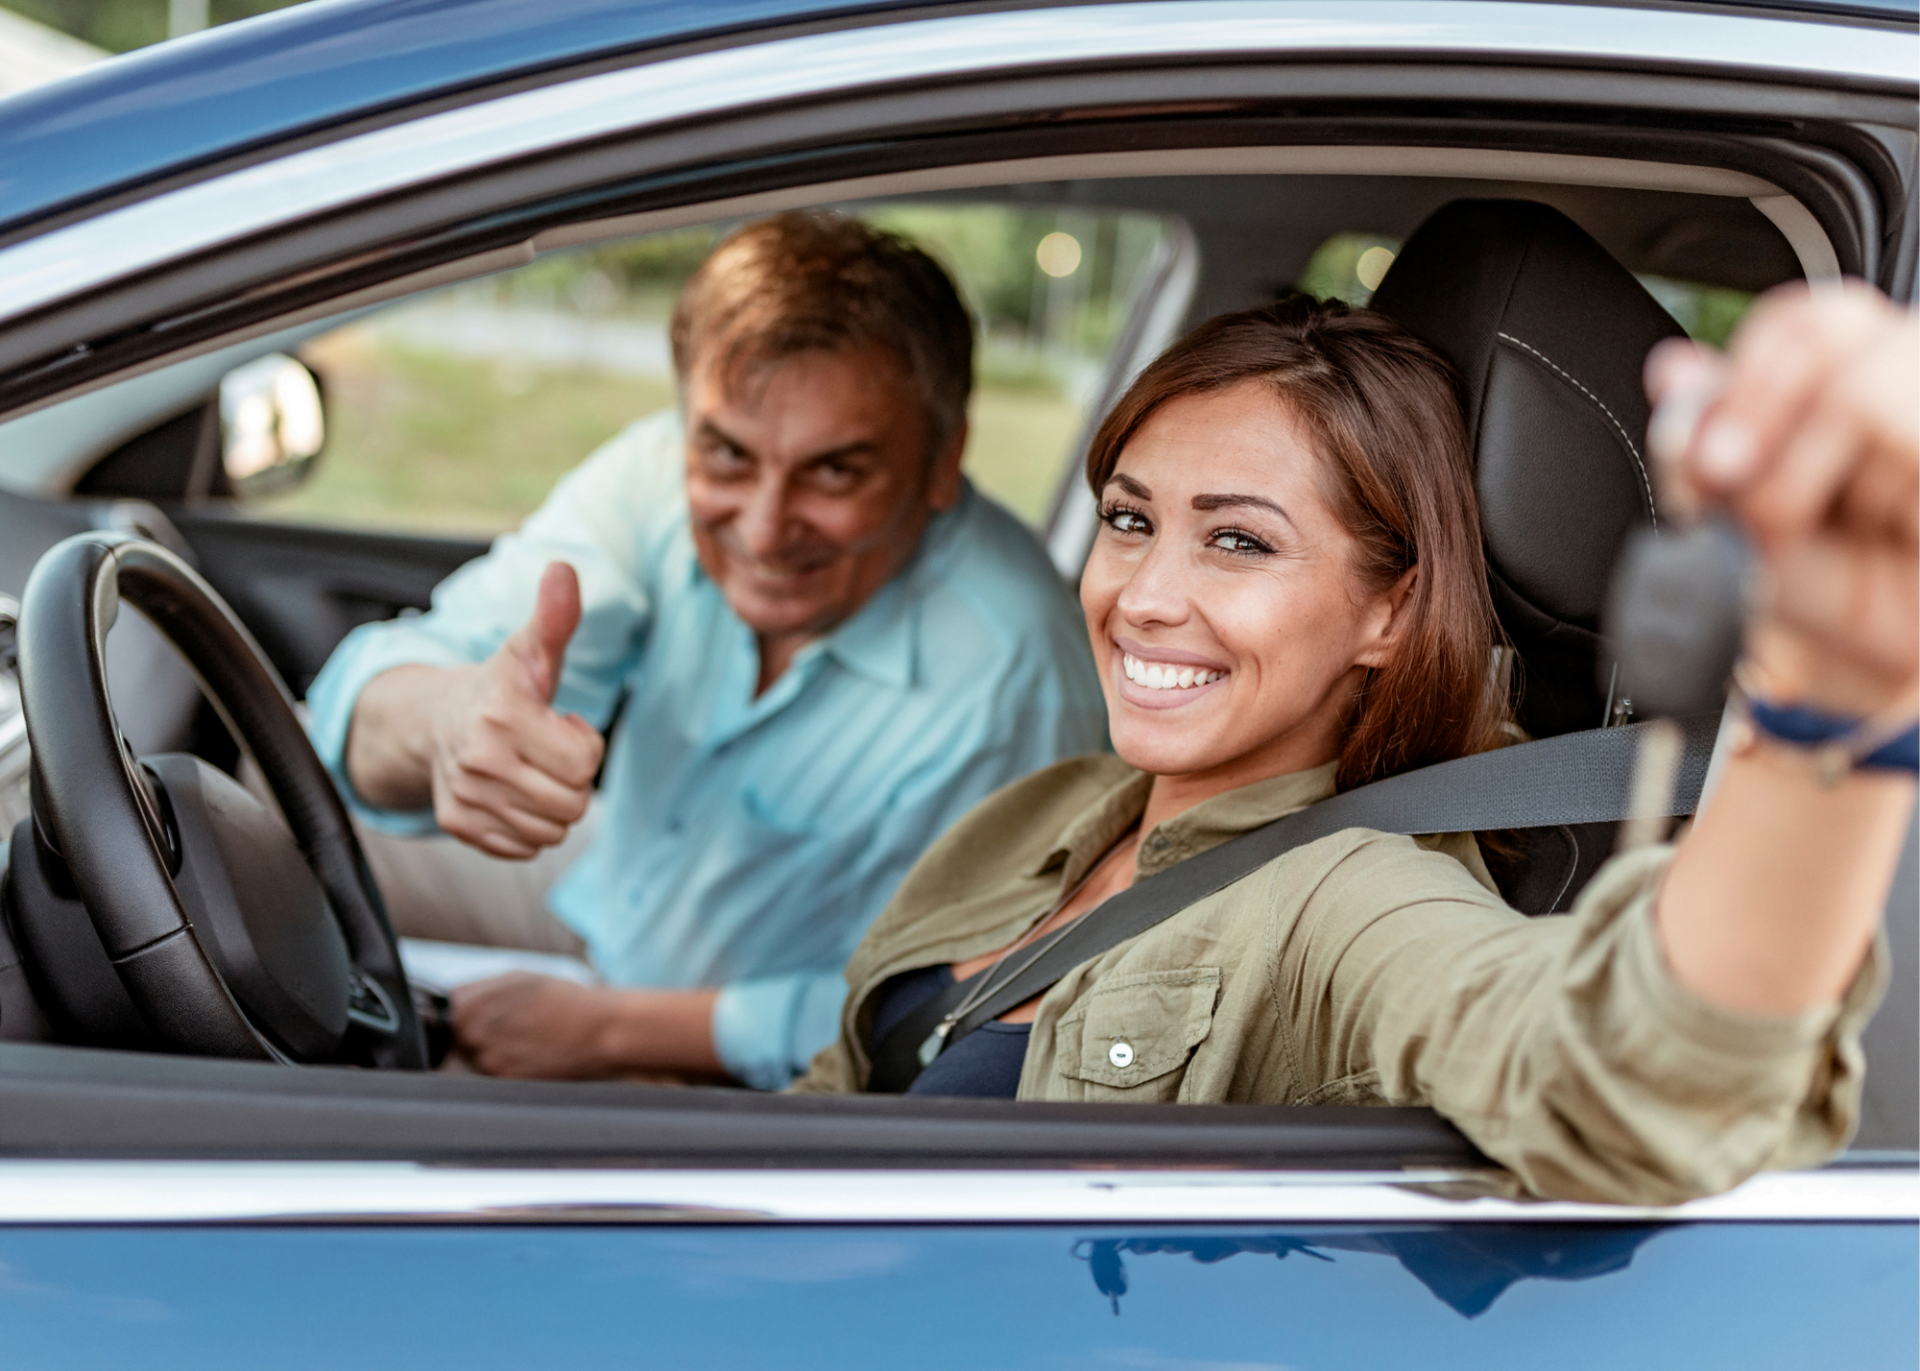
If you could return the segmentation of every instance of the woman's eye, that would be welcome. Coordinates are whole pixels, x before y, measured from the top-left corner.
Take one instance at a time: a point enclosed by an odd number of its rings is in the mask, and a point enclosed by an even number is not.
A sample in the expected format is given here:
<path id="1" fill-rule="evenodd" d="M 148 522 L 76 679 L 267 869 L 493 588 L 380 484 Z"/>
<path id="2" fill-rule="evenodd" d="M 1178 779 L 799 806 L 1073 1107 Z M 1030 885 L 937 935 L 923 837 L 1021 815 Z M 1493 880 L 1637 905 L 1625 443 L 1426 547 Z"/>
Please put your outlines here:
<path id="1" fill-rule="evenodd" d="M 1212 546 L 1231 553 L 1246 555 L 1270 554 L 1274 549 L 1264 541 L 1248 533 L 1238 530 L 1227 529 L 1216 531 L 1209 540 Z"/>
<path id="2" fill-rule="evenodd" d="M 1151 525 L 1139 511 L 1124 507 L 1110 507 L 1102 513 L 1104 521 L 1116 532 L 1124 534 L 1146 534 L 1151 532 Z"/>

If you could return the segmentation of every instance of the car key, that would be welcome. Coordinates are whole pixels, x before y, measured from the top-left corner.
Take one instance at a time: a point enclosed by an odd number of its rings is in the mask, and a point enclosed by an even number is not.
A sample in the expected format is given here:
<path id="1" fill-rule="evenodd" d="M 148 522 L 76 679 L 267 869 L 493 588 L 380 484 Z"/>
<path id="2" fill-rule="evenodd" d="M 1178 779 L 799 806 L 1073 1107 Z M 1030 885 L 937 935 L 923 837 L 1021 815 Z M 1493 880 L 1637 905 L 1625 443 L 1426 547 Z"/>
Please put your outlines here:
<path id="1" fill-rule="evenodd" d="M 1723 513 L 1699 508 L 1676 470 L 1699 422 L 1717 394 L 1717 386 L 1695 386 L 1663 398 L 1649 425 L 1648 446 L 1655 460 L 1663 528 L 1634 531 L 1614 572 L 1602 628 L 1617 658 L 1621 685 L 1641 717 L 1670 717 L 1720 708 L 1741 647 L 1752 579 L 1753 555 L 1744 533 Z"/>

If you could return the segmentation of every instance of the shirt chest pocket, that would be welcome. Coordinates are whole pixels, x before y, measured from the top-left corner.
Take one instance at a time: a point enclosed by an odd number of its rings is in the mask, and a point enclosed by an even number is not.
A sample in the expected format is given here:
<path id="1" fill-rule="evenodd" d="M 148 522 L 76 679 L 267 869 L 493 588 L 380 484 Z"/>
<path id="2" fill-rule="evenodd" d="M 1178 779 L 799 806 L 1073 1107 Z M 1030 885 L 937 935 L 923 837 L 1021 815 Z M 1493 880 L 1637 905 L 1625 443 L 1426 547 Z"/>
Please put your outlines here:
<path id="1" fill-rule="evenodd" d="M 751 825 L 768 831 L 777 838 L 809 838 L 821 830 L 824 820 L 829 827 L 833 816 L 823 815 L 817 800 L 813 797 L 759 784 L 749 784 L 740 791 L 740 802 Z"/>
<path id="2" fill-rule="evenodd" d="M 1131 1100 L 1170 1100 L 1176 1096 L 1182 1076 L 1179 1071 L 1209 1034 L 1221 982 L 1220 968 L 1204 966 L 1106 977 L 1062 1018 L 1057 1030 L 1057 1069 L 1062 1076 L 1087 1084 L 1092 1099 L 1118 1091 Z"/>

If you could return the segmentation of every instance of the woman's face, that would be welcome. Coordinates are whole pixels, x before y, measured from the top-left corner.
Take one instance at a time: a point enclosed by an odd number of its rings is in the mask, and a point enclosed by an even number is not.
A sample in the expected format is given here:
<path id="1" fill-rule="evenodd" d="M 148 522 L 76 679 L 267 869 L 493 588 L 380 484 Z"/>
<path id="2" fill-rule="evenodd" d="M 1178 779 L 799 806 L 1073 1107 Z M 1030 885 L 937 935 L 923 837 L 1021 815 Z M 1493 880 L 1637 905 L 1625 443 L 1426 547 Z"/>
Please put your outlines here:
<path id="1" fill-rule="evenodd" d="M 1287 406 L 1265 383 L 1250 381 L 1223 391 L 1177 398 L 1158 409 L 1129 442 L 1101 495 L 1102 525 L 1081 582 L 1081 600 L 1105 688 L 1114 750 L 1129 764 L 1156 775 L 1219 779 L 1235 785 L 1323 764 L 1335 758 L 1363 670 L 1386 662 L 1414 572 L 1382 591 L 1369 590 L 1352 572 L 1357 546 L 1321 492 L 1318 458 Z"/>

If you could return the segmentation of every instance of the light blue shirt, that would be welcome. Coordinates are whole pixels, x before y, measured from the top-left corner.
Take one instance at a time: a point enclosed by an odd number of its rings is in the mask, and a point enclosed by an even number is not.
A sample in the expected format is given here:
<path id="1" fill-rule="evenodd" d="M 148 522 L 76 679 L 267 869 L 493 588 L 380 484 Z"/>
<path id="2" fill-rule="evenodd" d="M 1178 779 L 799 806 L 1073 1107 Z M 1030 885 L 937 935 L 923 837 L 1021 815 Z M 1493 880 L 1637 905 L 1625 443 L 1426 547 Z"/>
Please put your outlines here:
<path id="1" fill-rule="evenodd" d="M 542 567 L 567 560 L 580 576 L 584 615 L 569 647 L 554 706 L 606 727 L 623 693 L 628 699 L 610 740 L 595 839 L 549 894 L 550 909 L 585 940 L 595 967 L 611 984 L 656 987 L 721 987 L 712 1025 L 719 1057 L 740 1080 L 778 1089 L 837 1035 L 845 961 L 925 845 L 991 791 L 1057 760 L 1106 746 L 1105 712 L 1079 612 L 1035 538 L 1011 515 L 969 487 L 958 507 L 934 517 L 912 562 L 847 621 L 801 650 L 785 674 L 756 699 L 757 642 L 697 562 L 689 529 L 680 421 L 672 411 L 633 424 L 565 477 L 523 526 L 438 586 L 427 614 L 356 629 L 338 648 L 309 692 L 315 745 L 362 816 L 390 832 L 433 832 L 432 814 L 376 811 L 354 797 L 342 764 L 353 703 L 371 678 L 402 663 L 455 664 L 484 660 L 528 618 Z"/>

